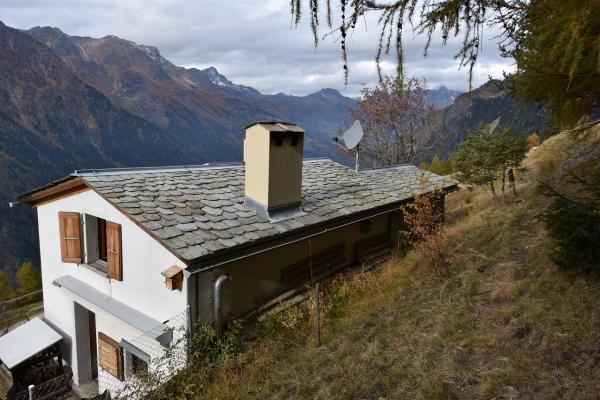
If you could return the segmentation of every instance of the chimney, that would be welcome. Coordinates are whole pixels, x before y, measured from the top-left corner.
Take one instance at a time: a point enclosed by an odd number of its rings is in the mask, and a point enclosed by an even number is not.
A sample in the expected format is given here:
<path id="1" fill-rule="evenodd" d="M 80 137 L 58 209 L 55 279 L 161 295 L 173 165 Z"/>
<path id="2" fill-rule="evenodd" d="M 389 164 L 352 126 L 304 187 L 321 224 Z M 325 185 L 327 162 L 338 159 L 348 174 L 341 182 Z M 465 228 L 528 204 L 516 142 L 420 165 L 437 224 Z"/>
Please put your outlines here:
<path id="1" fill-rule="evenodd" d="M 244 145 L 245 179 L 245 204 L 264 212 L 272 219 L 277 215 L 283 217 L 292 213 L 300 212 L 301 194 L 304 130 L 297 125 L 285 122 L 273 121 L 254 122 L 246 126 Z"/>

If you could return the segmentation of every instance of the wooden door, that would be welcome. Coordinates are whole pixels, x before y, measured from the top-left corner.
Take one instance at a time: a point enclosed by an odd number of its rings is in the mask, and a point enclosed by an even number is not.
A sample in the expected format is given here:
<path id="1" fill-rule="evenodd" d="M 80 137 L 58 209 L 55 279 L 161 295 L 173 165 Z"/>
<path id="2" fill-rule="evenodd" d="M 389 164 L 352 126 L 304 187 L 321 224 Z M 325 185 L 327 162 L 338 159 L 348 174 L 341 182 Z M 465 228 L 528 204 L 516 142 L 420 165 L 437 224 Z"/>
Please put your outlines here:
<path id="1" fill-rule="evenodd" d="M 90 344 L 90 359 L 92 375 L 92 378 L 95 379 L 98 377 L 97 341 L 96 334 L 96 324 L 95 315 L 92 311 L 88 311 L 89 344 Z"/>

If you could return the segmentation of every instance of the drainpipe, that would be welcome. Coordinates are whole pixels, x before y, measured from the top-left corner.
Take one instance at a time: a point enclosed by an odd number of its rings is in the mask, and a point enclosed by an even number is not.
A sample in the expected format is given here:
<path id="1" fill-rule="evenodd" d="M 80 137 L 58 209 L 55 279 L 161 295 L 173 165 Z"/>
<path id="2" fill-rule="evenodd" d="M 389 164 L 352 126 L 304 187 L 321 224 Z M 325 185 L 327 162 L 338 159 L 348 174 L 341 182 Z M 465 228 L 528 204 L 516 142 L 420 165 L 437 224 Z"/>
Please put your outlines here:
<path id="1" fill-rule="evenodd" d="M 213 312 L 215 329 L 216 329 L 218 333 L 222 333 L 222 317 L 221 313 L 222 299 L 221 300 L 222 292 L 222 287 L 224 283 L 231 280 L 231 276 L 228 274 L 223 274 L 216 279 L 214 283 L 213 292 Z"/>

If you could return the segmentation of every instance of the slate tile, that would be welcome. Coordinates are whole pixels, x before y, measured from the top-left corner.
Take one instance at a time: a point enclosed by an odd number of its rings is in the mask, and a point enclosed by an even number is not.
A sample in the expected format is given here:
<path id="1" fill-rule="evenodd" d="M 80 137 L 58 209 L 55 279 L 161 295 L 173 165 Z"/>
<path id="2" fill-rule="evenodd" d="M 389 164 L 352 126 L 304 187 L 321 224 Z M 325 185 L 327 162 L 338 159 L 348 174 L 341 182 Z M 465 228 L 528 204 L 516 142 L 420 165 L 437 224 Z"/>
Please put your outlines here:
<path id="1" fill-rule="evenodd" d="M 234 213 L 229 212 L 225 212 L 224 211 L 223 216 L 226 220 L 233 220 L 238 218 L 238 215 Z"/>
<path id="2" fill-rule="evenodd" d="M 195 224 L 191 223 L 186 223 L 188 224 L 179 224 L 174 227 L 177 229 L 178 229 L 183 232 L 191 232 L 197 230 L 198 230 L 198 228 Z"/>
<path id="3" fill-rule="evenodd" d="M 147 221 L 143 223 L 146 228 L 150 230 L 157 230 L 162 228 L 162 225 L 156 221 Z"/>
<path id="4" fill-rule="evenodd" d="M 241 225 L 239 221 L 235 219 L 227 219 L 223 221 L 225 224 L 231 227 L 238 227 Z"/>
<path id="5" fill-rule="evenodd" d="M 218 208 L 214 208 L 209 206 L 204 206 L 203 209 L 204 212 L 209 215 L 215 216 L 219 216 L 223 214 L 223 210 Z"/>
<path id="6" fill-rule="evenodd" d="M 165 227 L 154 232 L 158 235 L 159 238 L 164 239 L 168 239 L 179 236 L 183 234 L 183 232 L 173 227 Z"/>
<path id="7" fill-rule="evenodd" d="M 205 248 L 211 252 L 214 252 L 222 249 L 226 247 L 219 242 L 215 240 L 211 240 L 213 241 L 208 241 L 203 244 L 204 248 Z"/>
<path id="8" fill-rule="evenodd" d="M 227 239 L 218 239 L 218 242 L 224 246 L 225 247 L 233 247 L 237 245 L 238 244 L 235 240 Z"/>
<path id="9" fill-rule="evenodd" d="M 151 214 L 145 213 L 144 215 L 147 220 L 150 221 L 157 221 L 161 219 L 160 215 L 156 214 Z"/>
<path id="10" fill-rule="evenodd" d="M 179 223 L 191 223 L 195 221 L 195 219 L 191 216 L 176 215 L 175 218 L 175 220 Z"/>
<path id="11" fill-rule="evenodd" d="M 188 260 L 192 260 L 203 256 L 209 253 L 211 250 L 201 245 L 193 245 L 195 246 L 190 246 L 185 248 L 182 252 L 183 257 Z"/>
<path id="12" fill-rule="evenodd" d="M 204 238 L 196 234 L 196 232 L 190 233 L 191 232 L 187 232 L 177 238 L 179 239 L 179 238 L 183 240 L 188 244 L 186 245 L 194 245 L 203 243 L 205 240 Z"/>

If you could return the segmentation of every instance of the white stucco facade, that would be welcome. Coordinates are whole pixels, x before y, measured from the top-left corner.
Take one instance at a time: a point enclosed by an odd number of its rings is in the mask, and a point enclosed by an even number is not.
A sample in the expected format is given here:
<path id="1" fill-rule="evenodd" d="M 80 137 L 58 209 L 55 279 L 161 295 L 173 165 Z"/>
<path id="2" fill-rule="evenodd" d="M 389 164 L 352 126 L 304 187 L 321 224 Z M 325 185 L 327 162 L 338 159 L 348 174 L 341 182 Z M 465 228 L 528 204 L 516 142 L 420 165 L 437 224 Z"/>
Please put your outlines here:
<path id="1" fill-rule="evenodd" d="M 122 340 L 133 341 L 144 333 L 122 320 L 64 288 L 53 285 L 53 280 L 66 275 L 71 276 L 100 292 L 124 304 L 157 321 L 164 322 L 186 312 L 187 298 L 185 282 L 181 290 L 171 290 L 166 287 L 161 271 L 175 264 L 185 270 L 186 265 L 136 224 L 93 190 L 89 190 L 37 206 L 38 214 L 41 264 L 44 298 L 45 320 L 64 336 L 64 359 L 73 368 L 74 382 L 78 384 L 90 379 L 90 371 L 84 371 L 89 364 L 90 350 L 83 344 L 81 329 L 76 329 L 76 310 L 80 310 L 79 319 L 81 325 L 81 307 L 95 313 L 96 332 L 102 332 L 118 342 Z M 109 278 L 102 272 L 85 264 L 65 263 L 61 261 L 61 254 L 58 213 L 62 211 L 89 214 L 121 225 L 123 280 L 119 281 Z M 102 379 L 107 373 L 98 368 L 100 391 L 103 391 L 102 382 L 109 382 L 110 378 Z"/>

